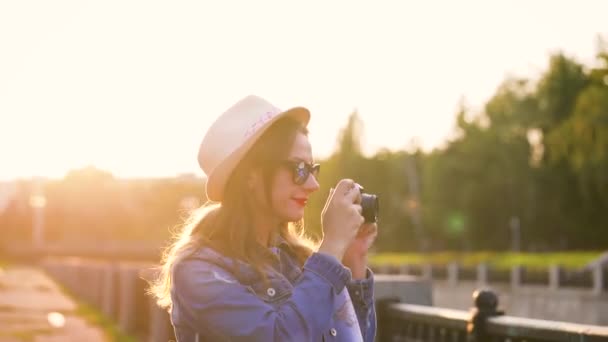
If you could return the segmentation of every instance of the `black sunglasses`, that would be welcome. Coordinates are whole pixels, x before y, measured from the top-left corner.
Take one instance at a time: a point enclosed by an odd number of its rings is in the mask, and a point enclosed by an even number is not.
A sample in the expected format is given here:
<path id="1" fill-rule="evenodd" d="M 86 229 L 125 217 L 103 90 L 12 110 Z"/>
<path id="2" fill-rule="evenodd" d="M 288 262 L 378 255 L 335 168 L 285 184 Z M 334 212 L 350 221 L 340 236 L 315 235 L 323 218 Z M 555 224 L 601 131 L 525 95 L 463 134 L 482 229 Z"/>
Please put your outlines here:
<path id="1" fill-rule="evenodd" d="M 297 185 L 301 185 L 305 183 L 308 179 L 311 174 L 315 177 L 317 177 L 320 171 L 320 164 L 310 164 L 303 161 L 296 161 L 286 160 L 281 162 L 285 166 L 292 172 L 293 182 Z"/>

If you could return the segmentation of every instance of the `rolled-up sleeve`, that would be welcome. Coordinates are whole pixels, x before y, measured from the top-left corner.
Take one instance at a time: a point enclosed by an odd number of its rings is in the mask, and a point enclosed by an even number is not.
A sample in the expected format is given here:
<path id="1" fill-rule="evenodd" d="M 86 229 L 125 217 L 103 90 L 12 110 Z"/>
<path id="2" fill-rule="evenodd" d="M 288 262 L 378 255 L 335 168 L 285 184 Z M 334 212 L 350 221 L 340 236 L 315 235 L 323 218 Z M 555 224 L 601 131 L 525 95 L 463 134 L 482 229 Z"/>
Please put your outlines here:
<path id="1" fill-rule="evenodd" d="M 342 291 L 351 279 L 351 272 L 339 263 L 336 258 L 320 253 L 314 253 L 304 265 L 302 274 L 294 286 L 290 298 L 278 306 L 267 303 L 254 294 L 249 287 L 238 282 L 232 274 L 224 269 L 201 260 L 195 259 L 183 260 L 175 265 L 173 272 L 173 285 L 172 294 L 175 307 L 180 313 L 180 320 L 202 336 L 212 337 L 216 340 L 247 341 L 317 341 L 322 332 L 328 330 L 333 311 L 335 296 Z"/>
<path id="2" fill-rule="evenodd" d="M 372 271 L 368 267 L 366 278 L 358 280 L 354 279 L 347 283 L 347 288 L 355 309 L 362 335 L 365 341 L 374 341 L 376 330 L 376 316 L 374 300 L 374 279 Z"/>

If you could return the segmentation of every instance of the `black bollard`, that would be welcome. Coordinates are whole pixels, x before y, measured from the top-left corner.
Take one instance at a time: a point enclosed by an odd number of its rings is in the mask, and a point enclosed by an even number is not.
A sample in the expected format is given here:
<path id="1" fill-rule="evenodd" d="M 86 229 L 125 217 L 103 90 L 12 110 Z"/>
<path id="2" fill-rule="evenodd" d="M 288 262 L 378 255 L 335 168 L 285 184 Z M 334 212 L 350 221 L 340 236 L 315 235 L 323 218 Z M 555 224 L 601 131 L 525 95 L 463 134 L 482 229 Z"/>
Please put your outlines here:
<path id="1" fill-rule="evenodd" d="M 377 299 L 375 303 L 377 319 L 377 334 L 376 341 L 381 342 L 394 340 L 393 332 L 393 325 L 392 320 L 390 316 L 388 308 L 392 304 L 400 302 L 399 298 L 395 297 L 387 297 L 383 298 Z"/>
<path id="2" fill-rule="evenodd" d="M 498 310 L 498 297 L 492 290 L 477 290 L 473 293 L 473 297 L 475 306 L 471 311 L 471 317 L 469 320 L 467 327 L 467 333 L 472 339 L 472 341 L 481 342 L 489 341 L 490 339 L 487 334 L 486 323 L 488 318 L 503 315 L 504 311 Z"/>

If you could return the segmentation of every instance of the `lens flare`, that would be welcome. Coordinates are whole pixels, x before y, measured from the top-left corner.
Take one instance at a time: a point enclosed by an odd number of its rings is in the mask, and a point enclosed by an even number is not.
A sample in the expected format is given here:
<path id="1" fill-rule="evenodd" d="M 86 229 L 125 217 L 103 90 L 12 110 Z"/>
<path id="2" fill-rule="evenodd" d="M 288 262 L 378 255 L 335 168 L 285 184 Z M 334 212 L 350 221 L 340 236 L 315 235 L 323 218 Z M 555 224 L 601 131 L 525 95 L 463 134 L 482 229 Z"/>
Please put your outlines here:
<path id="1" fill-rule="evenodd" d="M 56 312 L 49 312 L 47 316 L 47 320 L 50 325 L 54 328 L 61 328 L 65 326 L 65 324 L 66 320 L 64 315 L 60 313 Z"/>

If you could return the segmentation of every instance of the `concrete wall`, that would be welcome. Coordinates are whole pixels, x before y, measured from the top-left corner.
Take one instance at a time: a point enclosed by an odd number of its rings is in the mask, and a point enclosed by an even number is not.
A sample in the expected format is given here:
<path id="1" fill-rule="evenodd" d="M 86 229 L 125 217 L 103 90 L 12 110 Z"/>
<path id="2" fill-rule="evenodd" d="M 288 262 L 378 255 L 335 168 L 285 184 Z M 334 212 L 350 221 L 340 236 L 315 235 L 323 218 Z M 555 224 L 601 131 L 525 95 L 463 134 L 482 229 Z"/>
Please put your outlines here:
<path id="1" fill-rule="evenodd" d="M 431 282 L 417 277 L 405 275 L 391 275 L 375 274 L 374 292 L 375 300 L 386 298 L 396 298 L 402 303 L 433 306 L 433 296 Z"/>
<path id="2" fill-rule="evenodd" d="M 608 325 L 608 296 L 605 292 L 598 294 L 588 290 L 567 288 L 551 289 L 546 286 L 527 285 L 513 288 L 508 284 L 490 284 L 482 286 L 476 282 L 468 281 L 459 282 L 456 286 L 445 281 L 433 281 L 433 292 L 434 306 L 463 310 L 468 310 L 473 306 L 472 293 L 477 289 L 482 287 L 494 290 L 499 296 L 499 305 L 508 315 L 512 316 L 561 321 L 576 323 L 596 325 Z"/>
<path id="3" fill-rule="evenodd" d="M 456 264 L 451 264 L 441 268 L 428 265 L 412 267 L 405 264 L 399 267 L 383 265 L 375 267 L 376 274 L 415 273 L 432 284 L 433 306 L 462 310 L 469 310 L 473 305 L 472 293 L 477 289 L 488 288 L 495 291 L 499 296 L 500 306 L 508 315 L 513 316 L 596 325 L 608 325 L 608 295 L 606 283 L 606 271 L 600 264 L 582 271 L 574 272 L 575 275 L 584 275 L 583 282 L 578 281 L 579 287 L 573 287 L 573 280 L 559 265 L 553 265 L 543 272 L 527 272 L 522 267 L 516 266 L 509 271 L 498 272 L 489 269 L 484 263 L 471 270 L 464 270 Z"/>

